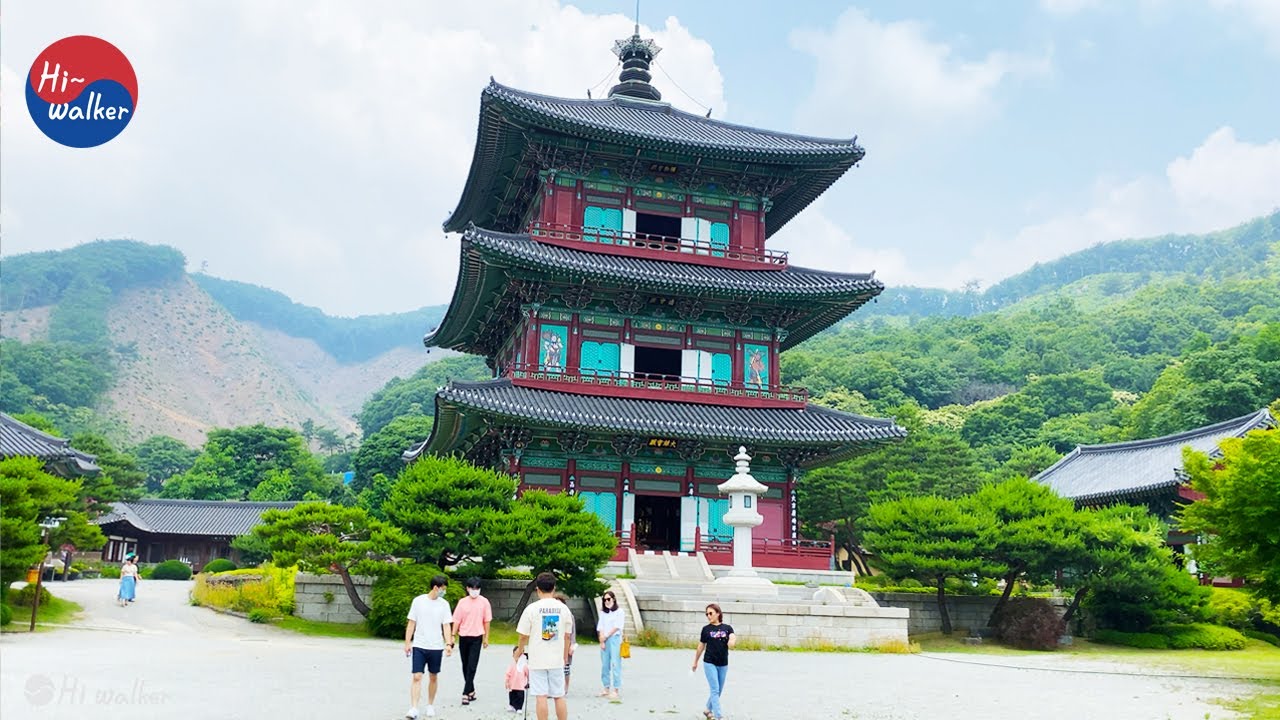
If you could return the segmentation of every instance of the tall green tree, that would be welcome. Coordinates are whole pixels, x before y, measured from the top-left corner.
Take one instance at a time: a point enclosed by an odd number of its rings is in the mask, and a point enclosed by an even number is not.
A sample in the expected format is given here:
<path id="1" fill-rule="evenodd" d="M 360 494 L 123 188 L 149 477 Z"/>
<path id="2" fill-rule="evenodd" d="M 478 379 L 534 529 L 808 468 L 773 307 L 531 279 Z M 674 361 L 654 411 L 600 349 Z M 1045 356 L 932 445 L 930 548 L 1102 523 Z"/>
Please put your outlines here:
<path id="1" fill-rule="evenodd" d="M 425 415 L 406 415 L 395 418 L 375 432 L 366 436 L 353 457 L 352 462 L 356 475 L 351 488 L 357 493 L 370 486 L 374 476 L 381 473 L 391 478 L 397 477 L 406 466 L 401 455 L 412 446 L 429 437 L 435 418 Z"/>
<path id="2" fill-rule="evenodd" d="M 998 576 L 1008 571 L 1005 566 L 991 563 L 982 553 L 984 530 L 994 524 L 994 518 L 975 503 L 965 500 L 927 496 L 906 498 L 871 505 L 864 523 L 866 545 L 874 554 L 873 565 L 894 578 L 913 578 L 935 588 L 943 634 L 952 634 L 953 628 L 946 602 L 945 583 L 948 578 L 971 580 Z"/>
<path id="3" fill-rule="evenodd" d="M 44 557 L 50 546 L 68 542 L 84 549 L 99 549 L 106 541 L 98 527 L 88 524 L 80 499 L 80 483 L 45 473 L 40 459 L 17 457 L 0 460 L 0 595 L 7 595 L 9 586 L 24 576 L 27 569 Z M 42 542 L 42 531 L 38 524 L 48 517 L 62 517 L 66 529 L 51 536 L 49 545 Z"/>
<path id="4" fill-rule="evenodd" d="M 558 587 L 570 595 L 588 597 L 600 594 L 605 586 L 598 581 L 598 572 L 612 556 L 616 547 L 615 535 L 595 514 L 586 512 L 581 498 L 564 494 L 551 495 L 540 489 L 524 492 L 512 505 L 509 512 L 488 514 L 480 530 L 481 544 L 477 549 L 487 563 L 503 566 L 528 566 L 533 573 L 550 572 L 558 576 Z M 533 589 L 532 580 L 526 587 L 520 606 L 526 603 Z"/>
<path id="5" fill-rule="evenodd" d="M 1084 547 L 1073 502 L 1059 496 L 1047 487 L 1023 477 L 985 486 L 967 501 L 991 515 L 992 522 L 980 527 L 981 553 L 993 567 L 1004 567 L 1004 589 L 988 620 L 988 626 L 994 626 L 999 615 L 1006 605 L 1013 589 L 1020 580 L 1042 583 L 1051 581 L 1059 569 L 1077 557 Z"/>
<path id="6" fill-rule="evenodd" d="M 140 443 L 132 450 L 139 467 L 146 475 L 145 486 L 147 493 L 154 494 L 160 492 L 164 484 L 172 477 L 189 470 L 199 455 L 199 451 L 189 447 L 175 438 L 162 435 L 154 435 Z"/>
<path id="7" fill-rule="evenodd" d="M 451 380 L 472 381 L 488 379 L 493 375 L 485 365 L 483 359 L 477 356 L 445 358 L 425 365 L 407 379 L 394 378 L 367 400 L 357 418 L 364 437 L 368 438 L 398 417 L 409 416 L 434 415 L 436 391 Z"/>
<path id="8" fill-rule="evenodd" d="M 1280 602 L 1280 430 L 1253 431 L 1244 437 L 1224 440 L 1220 446 L 1221 458 L 1213 458 L 1189 448 L 1184 449 L 1184 466 L 1193 489 L 1204 496 L 1183 508 L 1179 521 L 1181 529 L 1199 534 L 1203 541 L 1196 548 L 1196 560 L 1210 573 L 1246 578 L 1253 592 L 1274 602 Z"/>
<path id="9" fill-rule="evenodd" d="M 341 489 L 327 479 L 320 461 L 312 455 L 301 435 L 293 429 L 269 427 L 260 424 L 229 429 L 216 429 L 209 432 L 203 449 L 189 470 L 170 479 L 162 490 L 162 497 L 200 499 L 245 499 L 273 472 L 289 471 L 293 480 L 289 500 L 303 500 L 309 493 L 326 498 Z"/>
<path id="10" fill-rule="evenodd" d="M 1118 505 L 1079 512 L 1083 550 L 1062 569 L 1063 586 L 1074 593 L 1064 617 L 1068 624 L 1079 609 L 1085 608 L 1098 626 L 1126 631 L 1144 631 L 1158 623 L 1195 621 L 1203 618 L 1209 589 L 1201 587 L 1191 575 L 1178 567 L 1166 542 L 1168 527 L 1144 508 Z"/>
<path id="11" fill-rule="evenodd" d="M 975 453 L 964 441 L 952 433 L 927 427 L 914 421 L 915 416 L 908 411 L 898 418 L 909 429 L 908 438 L 845 462 L 807 472 L 797 485 L 797 513 L 804 532 L 813 538 L 834 534 L 836 543 L 848 553 L 855 571 L 860 574 L 869 574 L 861 524 L 870 505 L 877 502 L 930 494 L 946 497 L 958 497 L 977 489 L 986 476 Z"/>
<path id="12" fill-rule="evenodd" d="M 118 450 L 103 436 L 95 433 L 78 433 L 72 437 L 70 444 L 73 448 L 95 456 L 95 463 L 100 467 L 100 472 L 83 479 L 82 494 L 92 512 L 105 511 L 109 503 L 125 500 L 134 500 L 142 496 L 146 476 L 132 455 Z"/>
<path id="13" fill-rule="evenodd" d="M 482 531 L 489 516 L 508 513 L 518 485 L 511 475 L 477 467 L 464 460 L 451 457 L 423 456 L 407 467 L 398 477 L 382 510 L 388 520 L 413 536 L 412 555 L 419 562 L 428 562 L 442 568 L 474 555 L 483 542 Z"/>
<path id="14" fill-rule="evenodd" d="M 316 502 L 300 504 L 288 510 L 270 509 L 263 513 L 262 523 L 254 528 L 254 535 L 262 539 L 271 551 L 274 564 L 281 567 L 296 565 L 303 570 L 313 572 L 334 572 L 341 578 L 352 606 L 366 618 L 370 607 L 358 596 L 351 577 L 352 573 L 373 575 L 410 543 L 409 537 L 400 529 L 372 518 L 363 509 Z"/>

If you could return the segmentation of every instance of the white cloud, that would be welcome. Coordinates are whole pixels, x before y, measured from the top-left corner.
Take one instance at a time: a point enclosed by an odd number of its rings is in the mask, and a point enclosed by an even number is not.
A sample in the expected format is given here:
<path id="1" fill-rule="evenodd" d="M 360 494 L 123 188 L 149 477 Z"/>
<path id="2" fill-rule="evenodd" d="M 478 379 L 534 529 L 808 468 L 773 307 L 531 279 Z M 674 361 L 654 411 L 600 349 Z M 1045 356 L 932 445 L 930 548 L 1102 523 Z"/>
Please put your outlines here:
<path id="1" fill-rule="evenodd" d="M 100 237 L 125 237 L 178 247 L 195 267 L 207 260 L 210 273 L 276 288 L 304 303 L 340 314 L 399 311 L 448 301 L 456 278 L 457 238 L 443 236 L 440 225 L 461 194 L 475 141 L 480 92 L 489 79 L 541 93 L 580 97 L 617 62 L 610 52 L 614 40 L 631 34 L 633 21 L 622 15 L 591 15 L 554 0 L 508 0 L 494 3 L 298 4 L 242 0 L 215 4 L 133 3 L 24 4 L 8 8 L 0 32 L 5 50 L 0 109 L 5 255 L 71 246 Z M 129 57 L 140 80 L 136 118 L 117 139 L 92 150 L 68 150 L 42 136 L 26 114 L 22 85 L 28 60 L 60 36 L 90 33 L 114 42 Z M 661 28 L 640 28 L 664 47 L 660 59 L 690 95 L 726 114 L 722 80 L 711 46 L 670 17 Z M 658 72 L 654 82 L 673 105 L 699 111 Z M 614 69 L 596 97 L 617 80 Z"/>
<path id="2" fill-rule="evenodd" d="M 989 237 L 976 244 L 968 256 L 950 268 L 931 272 L 929 285 L 956 288 L 969 279 L 980 278 L 985 285 L 1021 271 L 1036 262 L 1047 261 L 1101 242 L 1171 233 L 1204 233 L 1237 224 L 1280 208 L 1280 139 L 1258 144 L 1237 139 L 1232 128 L 1225 126 L 1213 132 L 1187 156 L 1169 162 L 1162 176 L 1146 176 L 1122 182 L 1100 180 L 1094 185 L 1092 205 L 1081 211 L 1063 213 L 1025 227 L 1009 237 Z"/>
<path id="3" fill-rule="evenodd" d="M 1211 5 L 1218 9 L 1237 12 L 1241 14 L 1260 32 L 1265 36 L 1269 49 L 1280 54 L 1280 3 L 1276 0 L 1211 0 Z"/>
<path id="4" fill-rule="evenodd" d="M 814 90 L 801 106 L 802 127 L 818 126 L 824 133 L 847 136 L 853 128 L 880 150 L 915 139 L 927 131 L 937 131 L 978 120 L 993 110 L 997 89 L 1013 77 L 1046 72 L 1050 61 L 998 50 L 976 60 L 959 57 L 951 45 L 930 39 L 925 25 L 910 21 L 880 23 L 858 8 L 845 11 L 830 30 L 801 30 L 791 33 L 792 47 L 813 56 L 816 70 Z"/>
<path id="5" fill-rule="evenodd" d="M 770 247 L 786 249 L 790 263 L 799 266 L 838 272 L 863 273 L 874 271 L 880 279 L 898 285 L 911 284 L 911 268 L 904 254 L 896 248 L 884 249 L 865 246 L 843 226 L 831 220 L 825 208 L 825 200 L 820 198 L 794 218 L 769 241 Z"/>

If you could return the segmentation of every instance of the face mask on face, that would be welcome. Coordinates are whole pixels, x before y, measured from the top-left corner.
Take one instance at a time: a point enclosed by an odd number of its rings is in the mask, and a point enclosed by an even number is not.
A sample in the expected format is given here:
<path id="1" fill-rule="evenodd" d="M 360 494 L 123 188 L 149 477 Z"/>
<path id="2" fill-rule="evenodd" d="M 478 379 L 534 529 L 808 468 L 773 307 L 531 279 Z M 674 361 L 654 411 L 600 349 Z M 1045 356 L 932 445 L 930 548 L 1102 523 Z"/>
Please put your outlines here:
<path id="1" fill-rule="evenodd" d="M 478 597 L 480 594 L 480 589 L 476 589 L 468 589 L 468 593 L 470 597 Z"/>

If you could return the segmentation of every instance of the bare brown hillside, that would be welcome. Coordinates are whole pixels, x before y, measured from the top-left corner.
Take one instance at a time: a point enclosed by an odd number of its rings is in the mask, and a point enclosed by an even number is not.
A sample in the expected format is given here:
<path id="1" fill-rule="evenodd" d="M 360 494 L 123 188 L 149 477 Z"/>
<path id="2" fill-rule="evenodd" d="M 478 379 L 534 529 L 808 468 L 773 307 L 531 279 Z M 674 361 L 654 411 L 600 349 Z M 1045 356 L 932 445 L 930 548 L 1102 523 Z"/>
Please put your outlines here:
<path id="1" fill-rule="evenodd" d="M 108 316 L 110 335 L 121 357 L 117 384 L 108 393 L 101 410 L 127 424 L 125 434 L 132 443 L 156 434 L 173 436 L 193 446 L 201 445 L 208 429 L 258 423 L 298 428 L 305 419 L 336 430 L 343 436 L 359 431 L 353 417 L 367 397 L 395 376 L 407 377 L 427 362 L 444 356 L 407 345 L 363 363 L 341 365 L 312 341 L 296 338 L 250 323 L 240 323 L 191 280 L 187 279 L 166 287 L 129 290 L 121 295 Z M 47 336 L 48 308 L 39 308 L 0 314 L 4 336 L 30 341 Z"/>

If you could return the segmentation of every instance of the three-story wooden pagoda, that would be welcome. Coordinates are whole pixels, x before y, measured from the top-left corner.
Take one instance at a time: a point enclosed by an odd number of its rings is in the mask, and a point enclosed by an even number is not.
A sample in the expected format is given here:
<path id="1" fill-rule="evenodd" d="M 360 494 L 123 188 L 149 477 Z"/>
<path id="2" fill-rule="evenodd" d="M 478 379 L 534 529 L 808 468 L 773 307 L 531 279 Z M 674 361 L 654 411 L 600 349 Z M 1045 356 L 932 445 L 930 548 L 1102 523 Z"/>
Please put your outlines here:
<path id="1" fill-rule="evenodd" d="M 846 458 L 906 434 L 891 421 L 858 416 L 808 404 L 806 390 L 780 384 L 779 354 L 849 314 L 884 289 L 872 274 L 846 274 L 791 266 L 786 254 L 766 247 L 766 240 L 864 156 L 856 142 L 770 132 L 721 122 L 672 108 L 650 83 L 649 64 L 660 48 L 636 34 L 614 45 L 623 67 L 619 81 L 604 100 L 564 99 L 521 91 L 492 82 L 482 93 L 477 145 L 465 189 L 444 230 L 462 233 L 459 278 L 449 310 L 424 343 L 485 356 L 494 380 L 451 384 L 437 392 L 433 434 L 405 454 L 453 453 L 518 475 L 521 487 L 576 494 L 630 545 L 653 550 L 693 550 L 696 543 L 728 540 L 732 530 L 721 522 L 729 500 L 717 496 L 739 444 L 749 448 L 754 476 L 770 488 L 759 500 L 758 565 L 826 567 L 828 552 L 799 552 L 794 486 L 800 470 Z"/>

